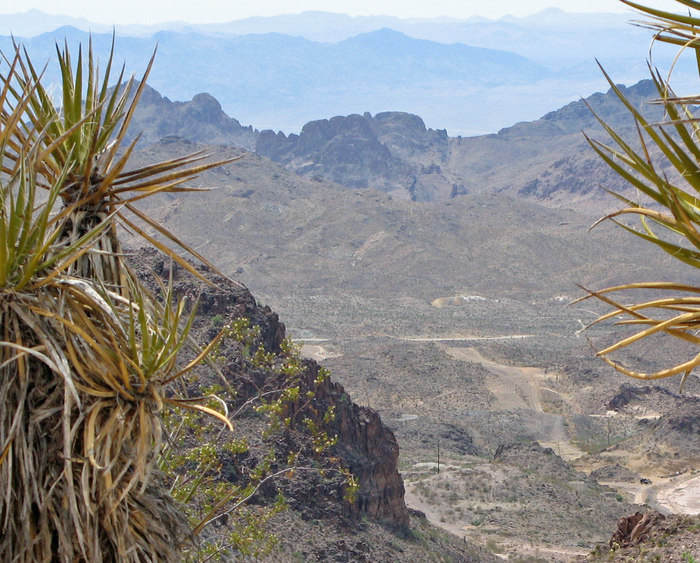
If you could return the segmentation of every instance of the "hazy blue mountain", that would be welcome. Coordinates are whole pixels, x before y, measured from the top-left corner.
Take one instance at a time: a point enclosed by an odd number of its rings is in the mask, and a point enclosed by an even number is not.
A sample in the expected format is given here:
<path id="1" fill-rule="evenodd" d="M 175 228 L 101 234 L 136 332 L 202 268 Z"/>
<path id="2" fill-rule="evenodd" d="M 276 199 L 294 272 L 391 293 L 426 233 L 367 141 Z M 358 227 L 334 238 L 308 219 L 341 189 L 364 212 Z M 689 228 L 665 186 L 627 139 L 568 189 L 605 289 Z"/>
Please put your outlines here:
<path id="1" fill-rule="evenodd" d="M 117 42 L 117 60 L 128 61 L 129 72 L 141 72 L 156 43 L 158 47 L 157 62 L 148 83 L 171 99 L 189 99 L 203 90 L 214 96 L 228 114 L 259 127 L 293 131 L 320 115 L 333 115 L 364 111 L 402 110 L 423 115 L 431 123 L 445 123 L 459 129 L 454 108 L 469 108 L 471 96 L 478 98 L 491 88 L 524 86 L 554 76 L 548 69 L 514 53 L 455 44 L 449 45 L 411 38 L 398 32 L 382 29 L 332 44 L 314 42 L 301 38 L 274 34 L 215 37 L 198 33 L 158 32 L 151 38 L 120 37 Z M 38 62 L 51 59 L 56 39 L 87 43 L 87 33 L 71 27 L 63 27 L 55 32 L 24 40 L 25 45 Z M 105 59 L 111 40 L 111 34 L 92 34 L 96 54 Z M 11 38 L 0 38 L 0 47 L 10 49 Z M 55 69 L 49 69 L 48 79 L 55 79 Z M 462 119 L 466 125 L 472 119 Z"/>
<path id="2" fill-rule="evenodd" d="M 140 73 L 157 42 L 160 48 L 150 83 L 171 100 L 187 100 L 204 91 L 218 99 L 226 113 L 262 129 L 271 128 L 297 134 L 305 123 L 323 116 L 402 111 L 420 115 L 429 128 L 446 128 L 450 135 L 468 136 L 494 132 L 520 121 L 532 121 L 552 109 L 608 87 L 595 61 L 596 56 L 617 82 L 632 83 L 649 76 L 644 59 L 648 52 L 649 32 L 627 24 L 631 14 L 570 14 L 552 8 L 526 18 L 406 19 L 384 16 L 361 17 L 315 12 L 204 25 L 171 22 L 152 26 L 118 26 L 118 58 L 128 62 L 128 71 Z M 0 20 L 0 29 L 30 29 L 68 21 L 73 25 L 23 40 L 41 61 L 52 57 L 54 40 L 85 41 L 90 22 L 56 18 L 34 11 Z M 96 50 L 104 57 L 112 33 L 99 33 L 103 26 L 92 26 Z M 685 78 L 693 75 L 692 60 L 682 59 L 675 72 L 682 92 Z M 655 63 L 667 69 L 672 51 L 656 50 Z M 7 50 L 11 39 L 0 37 L 0 46 Z"/>
<path id="3" fill-rule="evenodd" d="M 0 35 L 8 35 L 13 34 L 17 37 L 32 37 L 44 33 L 52 31 L 64 26 L 72 26 L 86 31 L 107 32 L 111 30 L 111 26 L 96 24 L 84 18 L 77 18 L 69 16 L 59 15 L 51 15 L 35 9 L 32 9 L 26 12 L 10 14 L 4 14 L 0 15 Z"/>
<path id="4" fill-rule="evenodd" d="M 320 42 L 337 42 L 354 36 L 383 28 L 389 28 L 413 37 L 444 43 L 463 43 L 469 45 L 515 52 L 541 63 L 561 68 L 577 62 L 609 57 L 611 61 L 620 59 L 638 59 L 640 51 L 649 48 L 649 33 L 628 23 L 633 14 L 571 14 L 553 7 L 531 16 L 517 17 L 509 16 L 495 20 L 478 17 L 464 19 L 444 18 L 421 19 L 384 16 L 354 16 L 314 11 L 269 17 L 255 17 L 224 23 L 191 26 L 201 32 L 216 34 L 277 33 L 297 36 Z"/>
<path id="5" fill-rule="evenodd" d="M 464 19 L 446 18 L 419 19 L 388 16 L 350 16 L 343 14 L 314 11 L 268 17 L 252 17 L 229 22 L 205 24 L 191 24 L 184 22 L 166 22 L 154 25 L 117 25 L 118 35 L 151 36 L 160 31 L 171 31 L 221 36 L 276 33 L 300 37 L 318 42 L 335 43 L 365 33 L 389 28 L 415 38 L 444 43 L 461 43 L 474 46 L 515 52 L 551 69 L 567 71 L 584 62 L 589 78 L 597 71 L 590 63 L 594 58 L 598 58 L 625 81 L 634 81 L 644 77 L 643 59 L 650 41 L 648 32 L 629 23 L 635 14 L 574 14 L 551 8 L 527 17 L 506 17 L 495 20 L 478 17 Z M 92 23 L 86 20 L 43 14 L 35 9 L 23 14 L 6 15 L 0 18 L 0 34 L 8 35 L 12 30 L 16 36 L 27 37 L 54 30 L 62 25 L 71 25 L 85 31 L 104 32 L 111 30 L 108 26 Z M 656 62 L 668 62 L 669 56 L 658 53 Z"/>
<path id="6" fill-rule="evenodd" d="M 338 42 L 353 36 L 388 27 L 412 37 L 448 44 L 455 43 L 514 52 L 555 70 L 565 71 L 582 63 L 586 63 L 589 77 L 597 72 L 592 62 L 596 57 L 626 82 L 646 77 L 643 61 L 650 43 L 650 37 L 647 31 L 629 23 L 636 17 L 631 10 L 629 14 L 595 13 L 573 14 L 554 8 L 550 8 L 525 18 L 509 16 L 495 20 L 478 17 L 464 19 L 444 18 L 421 19 L 384 16 L 357 17 L 323 12 L 308 12 L 263 18 L 257 17 L 220 24 L 199 25 L 192 28 L 206 33 L 235 34 L 276 32 L 322 42 Z M 666 63 L 675 52 L 662 50 L 657 53 L 657 63 Z"/>

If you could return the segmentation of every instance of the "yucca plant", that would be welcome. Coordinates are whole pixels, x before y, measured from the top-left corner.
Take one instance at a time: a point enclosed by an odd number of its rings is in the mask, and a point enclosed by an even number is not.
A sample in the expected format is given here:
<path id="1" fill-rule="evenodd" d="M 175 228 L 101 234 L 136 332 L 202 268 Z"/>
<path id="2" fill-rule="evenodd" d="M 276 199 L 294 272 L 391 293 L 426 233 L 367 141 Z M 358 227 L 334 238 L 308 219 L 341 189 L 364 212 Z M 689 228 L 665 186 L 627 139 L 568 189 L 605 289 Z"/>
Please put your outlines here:
<path id="1" fill-rule="evenodd" d="M 638 191 L 639 200 L 613 194 L 623 202 L 624 208 L 605 217 L 645 240 L 657 246 L 690 267 L 700 269 L 700 121 L 694 116 L 695 107 L 700 101 L 700 96 L 675 96 L 668 79 L 650 66 L 658 97 L 654 102 L 664 107 L 665 115 L 661 122 L 650 122 L 625 97 L 606 73 L 609 83 L 634 120 L 638 134 L 636 140 L 627 142 L 600 118 L 600 122 L 613 140 L 608 144 L 588 138 L 590 145 L 611 168 Z M 626 283 L 597 291 L 588 291 L 588 297 L 598 298 L 612 307 L 611 311 L 597 319 L 593 324 L 612 319 L 636 329 L 635 333 L 596 353 L 617 370 L 631 377 L 642 379 L 656 379 L 677 375 L 681 375 L 681 388 L 692 370 L 700 364 L 700 339 L 697 335 L 700 324 L 700 287 L 669 282 Z M 700 76 L 700 13 L 700 2 L 689 0 L 676 0 L 687 12 L 679 14 L 655 9 L 626 0 L 620 1 L 649 17 L 648 21 L 638 23 L 654 31 L 654 40 L 671 44 L 694 54 Z M 695 350 L 686 359 L 669 358 L 668 365 L 654 372 L 644 372 L 627 366 L 611 358 L 613 353 L 639 342 L 649 343 L 655 335 L 666 335 L 689 343 Z M 651 291 L 657 294 L 656 298 L 623 305 L 615 295 L 629 290 L 634 292 Z M 632 228 L 622 219 L 636 215 L 640 220 L 640 228 Z"/>
<path id="2" fill-rule="evenodd" d="M 183 181 L 218 163 L 195 164 L 203 155 L 194 155 L 130 171 L 125 167 L 136 142 L 118 152 L 149 70 L 137 88 L 109 88 L 111 57 L 101 80 L 90 46 L 86 65 L 80 53 L 75 68 L 66 49 L 57 49 L 62 79 L 62 102 L 57 110 L 27 54 L 19 49 L 6 59 L 0 91 L 0 323 L 3 333 L 0 343 L 0 561 L 177 561 L 187 527 L 178 507 L 162 485 L 154 466 L 162 442 L 161 411 L 166 403 L 211 414 L 230 426 L 225 416 L 193 398 L 177 398 L 170 387 L 206 355 L 207 349 L 181 370 L 175 359 L 186 340 L 192 317 L 170 296 L 161 305 L 144 289 L 126 264 L 115 230 L 119 222 L 145 238 L 192 272 L 193 268 L 169 246 L 151 237 L 136 221 L 154 229 L 195 256 L 199 256 L 132 205 L 136 200 L 164 191 L 181 191 Z"/>
<path id="3" fill-rule="evenodd" d="M 9 135 L 7 160 L 15 166 L 21 147 L 37 146 L 39 157 L 37 161 L 38 185 L 48 188 L 60 183 L 60 195 L 65 207 L 63 216 L 72 215 L 64 230 L 64 239 L 68 244 L 114 213 L 117 221 L 110 220 L 109 235 L 100 240 L 104 253 L 98 261 L 96 275 L 116 287 L 124 287 L 117 275 L 118 266 L 109 264 L 104 256 L 119 256 L 115 225 L 121 223 L 145 238 L 193 274 L 200 276 L 185 260 L 134 223 L 134 216 L 216 271 L 215 267 L 202 256 L 133 206 L 134 202 L 160 192 L 192 191 L 181 184 L 199 173 L 222 163 L 194 164 L 205 157 L 199 153 L 133 170 L 125 170 L 129 158 L 138 141 L 138 136 L 125 148 L 122 144 L 155 57 L 154 53 L 137 87 L 133 77 L 123 84 L 124 70 L 120 72 L 115 86 L 110 87 L 114 48 L 114 39 L 110 56 L 101 80 L 90 42 L 86 64 L 80 47 L 74 70 L 67 43 L 63 50 L 56 46 L 62 84 L 61 104 L 57 107 L 27 54 L 17 57 L 10 76 L 2 77 L 14 98 L 20 99 L 24 90 L 33 92 L 23 109 L 23 122 Z M 82 261 L 76 273 L 91 276 L 91 253 Z M 4 166 L 3 171 L 12 172 L 13 166 Z"/>

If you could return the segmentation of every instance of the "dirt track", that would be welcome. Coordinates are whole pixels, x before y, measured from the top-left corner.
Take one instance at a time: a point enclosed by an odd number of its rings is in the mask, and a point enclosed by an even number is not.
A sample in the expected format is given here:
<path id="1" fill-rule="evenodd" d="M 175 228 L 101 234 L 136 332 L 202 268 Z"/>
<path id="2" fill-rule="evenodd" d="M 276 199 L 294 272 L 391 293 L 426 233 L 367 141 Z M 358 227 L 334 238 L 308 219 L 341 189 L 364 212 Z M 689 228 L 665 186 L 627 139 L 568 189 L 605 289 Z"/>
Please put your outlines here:
<path id="1" fill-rule="evenodd" d="M 565 427 L 564 416 L 544 412 L 541 401 L 541 391 L 544 382 L 552 377 L 539 368 L 507 365 L 501 364 L 485 357 L 475 348 L 450 347 L 446 345 L 439 345 L 440 349 L 453 358 L 479 364 L 490 372 L 491 376 L 486 383 L 488 389 L 496 397 L 498 410 L 509 411 L 520 409 L 529 409 L 540 415 L 537 424 L 537 438 L 542 446 L 551 448 L 564 459 L 569 460 L 583 456 L 584 452 L 571 443 Z"/>
<path id="2" fill-rule="evenodd" d="M 675 477 L 670 480 L 661 488 L 656 490 L 656 502 L 673 513 L 700 514 L 700 475 L 690 475 Z"/>

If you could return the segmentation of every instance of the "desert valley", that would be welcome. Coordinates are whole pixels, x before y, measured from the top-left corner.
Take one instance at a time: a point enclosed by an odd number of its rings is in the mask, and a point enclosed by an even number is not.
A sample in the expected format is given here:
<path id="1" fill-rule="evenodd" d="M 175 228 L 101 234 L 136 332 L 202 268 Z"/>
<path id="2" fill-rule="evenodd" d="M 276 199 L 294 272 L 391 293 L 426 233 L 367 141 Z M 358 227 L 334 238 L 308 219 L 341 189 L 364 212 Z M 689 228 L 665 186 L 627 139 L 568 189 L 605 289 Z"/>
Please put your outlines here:
<path id="1" fill-rule="evenodd" d="M 634 281 L 696 282 L 696 271 L 609 221 L 595 222 L 621 205 L 608 191 L 620 192 L 632 200 L 639 195 L 595 154 L 584 135 L 607 143 L 611 140 L 596 115 L 624 137 L 636 140 L 637 125 L 609 85 L 582 99 L 556 105 L 528 119 L 499 125 L 496 132 L 473 135 L 498 121 L 462 116 L 455 128 L 436 122 L 458 108 L 441 106 L 428 117 L 403 110 L 420 89 L 438 88 L 424 75 L 397 107 L 378 112 L 373 105 L 329 115 L 330 101 L 310 120 L 301 112 L 275 127 L 271 109 L 262 125 L 228 113 L 212 93 L 196 90 L 189 101 L 172 101 L 173 93 L 146 85 L 126 140 L 142 135 L 128 161 L 133 169 L 203 150 L 209 160 L 235 160 L 201 173 L 193 183 L 207 191 L 156 195 L 139 202 L 139 209 L 173 232 L 225 274 L 248 288 L 207 287 L 177 276 L 178 291 L 201 295 L 195 335 L 203 340 L 243 314 L 261 324 L 265 350 L 277 353 L 284 334 L 299 343 L 309 371 L 328 368 L 333 384 L 323 391 L 324 400 L 336 405 L 338 443 L 331 452 L 360 475 L 360 501 L 349 511 L 335 489 L 316 476 L 291 487 L 287 508 L 270 522 L 279 542 L 266 557 L 270 561 L 584 561 L 598 548 L 599 560 L 694 561 L 700 557 L 700 379 L 692 373 L 680 391 L 678 377 L 644 381 L 625 377 L 595 356 L 626 330 L 607 322 L 583 330 L 608 309 L 596 299 L 573 303 L 591 290 Z M 667 339 L 621 352 L 620 360 L 648 373 L 697 355 L 695 346 Z M 621 518 L 652 510 L 669 516 L 655 523 L 648 542 L 611 552 L 608 543 Z M 664 118 L 654 83 L 647 79 L 619 86 L 626 98 L 652 122 Z M 125 230 L 120 233 L 139 272 L 168 270 L 167 260 L 155 256 L 141 237 Z M 561 80 L 539 59 L 527 65 L 502 56 L 490 62 L 550 81 Z M 396 41 L 391 33 L 358 39 L 351 29 L 345 42 Z M 253 435 L 259 430 L 255 417 L 240 420 L 241 432 Z M 26 41 L 36 50 L 55 39 L 48 33 Z M 164 31 L 156 65 L 178 30 Z M 525 92 L 530 76 L 514 76 L 515 88 Z M 226 366 L 246 364 L 231 347 Z M 228 32 L 227 41 L 264 41 Z M 381 102 L 386 105 L 393 87 L 382 83 Z M 84 42 L 87 34 L 74 29 L 65 33 Z M 96 32 L 92 40 L 101 45 L 110 37 Z M 661 172 L 677 178 L 668 163 Z M 270 94 L 281 100 L 282 86 Z"/>

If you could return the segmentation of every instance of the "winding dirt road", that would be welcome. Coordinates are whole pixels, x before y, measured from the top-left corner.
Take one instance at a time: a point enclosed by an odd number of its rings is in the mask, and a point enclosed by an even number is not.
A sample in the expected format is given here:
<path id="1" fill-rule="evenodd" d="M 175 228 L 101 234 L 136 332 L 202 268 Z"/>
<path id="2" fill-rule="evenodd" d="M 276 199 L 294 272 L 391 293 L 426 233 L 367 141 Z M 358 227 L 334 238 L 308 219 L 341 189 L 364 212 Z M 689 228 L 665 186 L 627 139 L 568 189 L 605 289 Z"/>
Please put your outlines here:
<path id="1" fill-rule="evenodd" d="M 491 374 L 485 384 L 496 399 L 498 410 L 509 411 L 521 409 L 528 409 L 538 414 L 538 419 L 534 430 L 538 441 L 544 447 L 549 447 L 567 461 L 583 456 L 584 452 L 571 443 L 565 424 L 564 416 L 544 412 L 541 401 L 542 384 L 552 377 L 539 368 L 508 365 L 501 364 L 484 356 L 475 348 L 452 347 L 445 345 L 438 345 L 446 354 L 455 359 L 479 364 Z"/>
<path id="2" fill-rule="evenodd" d="M 497 399 L 499 408 L 503 410 L 529 409 L 541 414 L 537 429 L 539 433 L 538 440 L 542 446 L 551 448 L 564 459 L 571 460 L 581 457 L 586 454 L 571 443 L 563 416 L 543 412 L 541 401 L 541 389 L 548 389 L 541 384 L 549 377 L 539 368 L 504 365 L 485 357 L 476 348 L 463 348 L 438 345 L 442 350 L 453 358 L 479 364 L 489 371 L 491 376 L 487 382 L 487 387 Z M 700 514 L 700 475 L 689 474 L 668 479 L 658 478 L 652 486 L 635 483 L 610 483 L 615 487 L 626 491 L 634 496 L 634 503 L 647 504 L 663 512 L 690 514 Z"/>

